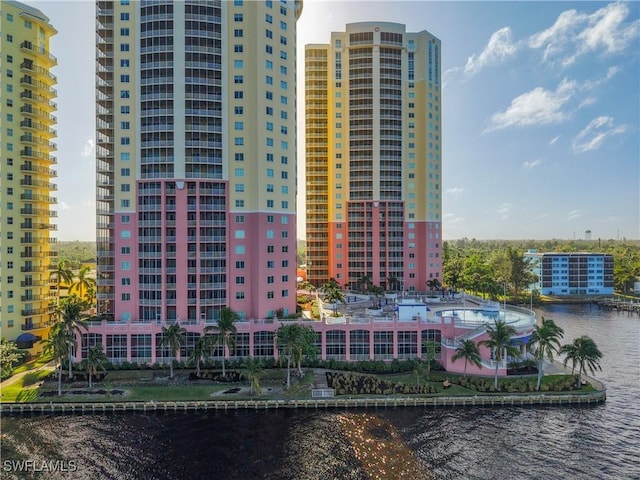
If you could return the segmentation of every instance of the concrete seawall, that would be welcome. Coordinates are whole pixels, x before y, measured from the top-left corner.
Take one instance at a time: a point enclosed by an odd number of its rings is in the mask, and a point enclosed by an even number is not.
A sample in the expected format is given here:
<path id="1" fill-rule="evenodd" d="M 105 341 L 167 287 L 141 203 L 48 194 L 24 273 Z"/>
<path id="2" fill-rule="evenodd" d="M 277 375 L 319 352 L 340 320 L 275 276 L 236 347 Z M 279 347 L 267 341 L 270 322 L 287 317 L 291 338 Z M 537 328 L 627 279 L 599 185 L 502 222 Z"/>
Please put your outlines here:
<path id="1" fill-rule="evenodd" d="M 422 407 L 484 407 L 562 405 L 592 405 L 602 403 L 606 400 L 606 390 L 577 394 L 564 394 L 542 393 L 514 395 L 488 395 L 437 397 L 350 398 L 253 400 L 217 401 L 177 401 L 67 402 L 0 403 L 0 412 L 5 415 L 38 414 L 82 414 L 124 412 L 171 412 L 216 410 L 220 411 L 244 409 L 259 410 L 302 408 L 309 409 L 328 409 Z"/>

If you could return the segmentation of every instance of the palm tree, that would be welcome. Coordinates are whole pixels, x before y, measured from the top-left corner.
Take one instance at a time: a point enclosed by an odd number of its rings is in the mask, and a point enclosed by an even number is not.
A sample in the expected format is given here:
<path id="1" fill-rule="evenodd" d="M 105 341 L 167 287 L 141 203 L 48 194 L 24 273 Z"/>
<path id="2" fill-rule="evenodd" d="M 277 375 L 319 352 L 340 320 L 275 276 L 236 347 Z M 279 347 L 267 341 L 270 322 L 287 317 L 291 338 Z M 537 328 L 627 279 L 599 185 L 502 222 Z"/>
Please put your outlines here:
<path id="1" fill-rule="evenodd" d="M 394 276 L 389 276 L 391 277 L 387 277 L 387 290 L 389 291 L 393 291 L 397 290 L 393 287 L 396 287 L 398 282 L 398 278 Z"/>
<path id="2" fill-rule="evenodd" d="M 426 282 L 427 287 L 431 290 L 430 291 L 436 290 L 440 288 L 441 286 L 441 284 L 439 280 L 437 279 L 430 279 L 430 280 Z"/>
<path id="3" fill-rule="evenodd" d="M 494 386 L 497 391 L 498 388 L 498 372 L 499 366 L 505 356 L 512 356 L 519 357 L 520 353 L 519 349 L 510 343 L 511 338 L 516 334 L 515 328 L 502 320 L 497 320 L 493 326 L 488 325 L 487 328 L 488 339 L 478 342 L 479 345 L 484 345 L 493 350 L 495 363 L 495 373 Z"/>
<path id="4" fill-rule="evenodd" d="M 345 296 L 343 290 L 334 278 L 331 278 L 328 282 L 324 284 L 321 288 L 325 295 L 324 296 L 323 301 L 330 304 L 333 304 L 334 310 L 334 315 L 337 315 L 337 302 L 345 303 Z"/>
<path id="5" fill-rule="evenodd" d="M 66 333 L 72 340 L 71 346 L 68 350 L 68 379 L 72 380 L 72 356 L 73 352 L 77 347 L 76 333 L 81 333 L 88 330 L 87 322 L 80 316 L 85 309 L 86 305 L 78 296 L 74 294 L 66 298 L 62 299 L 54 314 L 58 318 L 58 322 L 62 324 L 62 327 Z"/>
<path id="6" fill-rule="evenodd" d="M 250 382 L 251 386 L 251 394 L 255 393 L 260 396 L 261 390 L 259 381 L 262 374 L 262 364 L 259 360 L 252 358 L 248 358 L 244 364 L 245 369 L 241 372 L 241 376 L 245 378 Z"/>
<path id="7" fill-rule="evenodd" d="M 190 354 L 190 360 L 193 361 L 196 367 L 196 374 L 199 378 L 200 374 L 200 368 L 201 362 L 207 358 L 207 353 L 209 349 L 209 343 L 206 336 L 200 336 L 196 342 L 193 349 Z"/>
<path id="8" fill-rule="evenodd" d="M 109 361 L 103 350 L 102 344 L 98 344 L 88 350 L 86 361 L 86 367 L 88 374 L 88 384 L 89 388 L 92 388 L 92 376 L 97 374 L 99 370 L 106 371 L 105 364 Z"/>
<path id="9" fill-rule="evenodd" d="M 181 346 L 186 342 L 186 330 L 177 323 L 176 323 L 166 327 L 161 328 L 162 336 L 161 345 L 164 346 L 169 347 L 172 356 L 177 359 L 180 351 Z M 173 360 L 170 364 L 170 378 L 173 378 L 174 374 L 173 369 Z"/>
<path id="10" fill-rule="evenodd" d="M 95 292 L 96 280 L 87 276 L 91 269 L 87 266 L 83 266 L 80 270 L 76 281 L 71 283 L 69 290 L 69 293 L 77 293 L 81 299 L 85 300 L 88 295 L 90 288 L 94 288 Z"/>
<path id="11" fill-rule="evenodd" d="M 57 303 L 60 304 L 61 292 L 61 287 L 63 283 L 67 285 L 71 284 L 73 280 L 73 274 L 68 260 L 62 259 L 57 265 L 55 270 L 51 271 L 50 278 L 55 278 L 57 289 Z"/>
<path id="12" fill-rule="evenodd" d="M 303 326 L 296 324 L 281 326 L 276 333 L 276 340 L 279 352 L 287 359 L 287 389 L 290 388 L 290 373 L 292 361 L 297 363 L 299 374 L 302 374 L 301 364 L 302 358 L 306 352 L 315 347 L 315 334 L 310 326 Z"/>
<path id="13" fill-rule="evenodd" d="M 466 371 L 468 363 L 472 364 L 479 368 L 481 367 L 481 358 L 478 346 L 474 341 L 466 338 L 458 348 L 456 348 L 455 353 L 452 357 L 452 362 L 455 362 L 460 359 L 464 359 L 465 362 L 463 376 L 466 380 Z"/>
<path id="14" fill-rule="evenodd" d="M 43 340 L 44 344 L 44 348 L 43 351 L 44 355 L 52 354 L 54 361 L 57 365 L 58 387 L 58 397 L 62 394 L 61 390 L 63 361 L 71 347 L 71 339 L 63 327 L 62 323 L 55 323 L 50 331 L 47 339 Z"/>
<path id="15" fill-rule="evenodd" d="M 235 322 L 240 319 L 239 314 L 229 307 L 224 307 L 220 313 L 220 317 L 216 325 L 209 326 L 205 327 L 204 332 L 206 333 L 214 331 L 215 335 L 215 341 L 214 345 L 222 344 L 224 349 L 222 363 L 222 377 L 226 379 L 225 358 L 230 355 L 230 349 L 235 346 L 235 337 L 237 333 Z"/>
<path id="16" fill-rule="evenodd" d="M 426 356 L 426 363 L 425 361 L 426 369 L 426 376 L 427 380 L 430 380 L 431 362 L 436 359 L 436 354 L 439 353 L 440 347 L 441 349 L 441 344 L 435 341 L 431 340 L 426 340 L 421 344 L 424 348 L 424 352 Z"/>
<path id="17" fill-rule="evenodd" d="M 602 358 L 602 354 L 595 343 L 590 337 L 584 335 L 576 339 L 570 344 L 563 345 L 560 349 L 560 354 L 566 354 L 564 365 L 566 366 L 570 359 L 572 362 L 572 375 L 577 364 L 579 368 L 577 383 L 579 389 L 582 385 L 582 375 L 588 368 L 592 374 L 595 374 L 595 370 L 602 370 L 598 360 Z"/>
<path id="18" fill-rule="evenodd" d="M 543 362 L 546 357 L 551 363 L 554 357 L 554 353 L 558 353 L 561 347 L 559 339 L 563 338 L 564 333 L 563 329 L 556 324 L 552 319 L 546 319 L 542 317 L 541 325 L 535 325 L 529 343 L 529 347 L 534 349 L 534 357 L 537 363 L 538 372 L 537 379 L 536 390 L 540 389 L 541 382 L 543 375 Z"/>

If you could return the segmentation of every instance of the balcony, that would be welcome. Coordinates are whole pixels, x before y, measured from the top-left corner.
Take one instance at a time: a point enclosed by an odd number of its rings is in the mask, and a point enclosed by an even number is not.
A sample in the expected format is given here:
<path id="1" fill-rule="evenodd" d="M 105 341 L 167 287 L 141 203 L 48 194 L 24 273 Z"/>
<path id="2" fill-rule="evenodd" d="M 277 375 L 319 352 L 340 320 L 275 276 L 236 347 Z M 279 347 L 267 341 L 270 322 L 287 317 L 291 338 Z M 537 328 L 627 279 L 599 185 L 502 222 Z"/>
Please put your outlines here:
<path id="1" fill-rule="evenodd" d="M 27 309 L 21 310 L 21 315 L 26 317 L 31 316 L 36 316 L 48 314 L 52 312 L 54 308 L 52 307 L 44 307 L 46 308 L 32 309 Z M 45 326 L 41 326 L 38 328 L 45 328 Z M 32 324 L 35 325 L 39 325 L 37 324 Z M 42 325 L 44 324 L 39 324 Z"/>
<path id="2" fill-rule="evenodd" d="M 30 331 L 48 328 L 49 327 L 54 323 L 52 322 L 39 322 L 37 323 L 29 322 L 21 326 L 22 331 Z"/>
<path id="3" fill-rule="evenodd" d="M 38 60 L 43 60 L 51 67 L 57 65 L 57 58 L 48 51 L 42 47 L 35 46 L 29 41 L 23 41 L 20 45 L 21 50 L 24 52 L 28 52 L 38 56 Z"/>

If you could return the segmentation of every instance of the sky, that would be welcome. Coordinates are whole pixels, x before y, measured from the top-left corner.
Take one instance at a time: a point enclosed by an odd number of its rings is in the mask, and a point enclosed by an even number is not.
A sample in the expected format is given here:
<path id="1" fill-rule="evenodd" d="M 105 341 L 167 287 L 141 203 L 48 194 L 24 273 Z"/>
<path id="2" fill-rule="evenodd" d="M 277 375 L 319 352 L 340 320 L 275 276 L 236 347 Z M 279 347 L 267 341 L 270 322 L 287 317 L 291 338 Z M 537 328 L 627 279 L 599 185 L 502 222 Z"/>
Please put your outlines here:
<path id="1" fill-rule="evenodd" d="M 443 103 L 442 187 L 443 239 L 584 239 L 589 229 L 592 239 L 640 239 L 640 2 L 523 2 L 333 1 L 305 0 L 302 16 L 298 22 L 298 238 L 304 238 L 304 44 L 329 42 L 332 31 L 344 31 L 345 24 L 366 21 L 405 23 L 409 32 L 428 30 L 442 41 Z M 58 169 L 58 240 L 95 240 L 94 1 L 24 1 L 44 12 L 59 32 L 52 40 L 51 51 L 59 60 L 54 72 L 58 78 Z"/>

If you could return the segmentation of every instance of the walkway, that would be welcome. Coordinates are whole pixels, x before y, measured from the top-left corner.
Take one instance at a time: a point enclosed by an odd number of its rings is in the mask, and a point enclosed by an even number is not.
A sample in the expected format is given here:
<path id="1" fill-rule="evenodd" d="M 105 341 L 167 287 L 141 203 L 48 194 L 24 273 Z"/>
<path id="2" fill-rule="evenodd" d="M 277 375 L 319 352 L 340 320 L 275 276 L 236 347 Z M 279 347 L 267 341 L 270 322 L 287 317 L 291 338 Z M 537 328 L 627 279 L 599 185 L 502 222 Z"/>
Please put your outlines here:
<path id="1" fill-rule="evenodd" d="M 0 383 L 0 399 L 2 394 L 2 389 L 11 385 L 12 385 L 22 379 L 24 376 L 38 372 L 43 370 L 47 370 L 51 372 L 55 371 L 55 366 L 53 361 L 50 362 L 30 370 L 27 370 L 16 374 L 6 379 Z"/>

